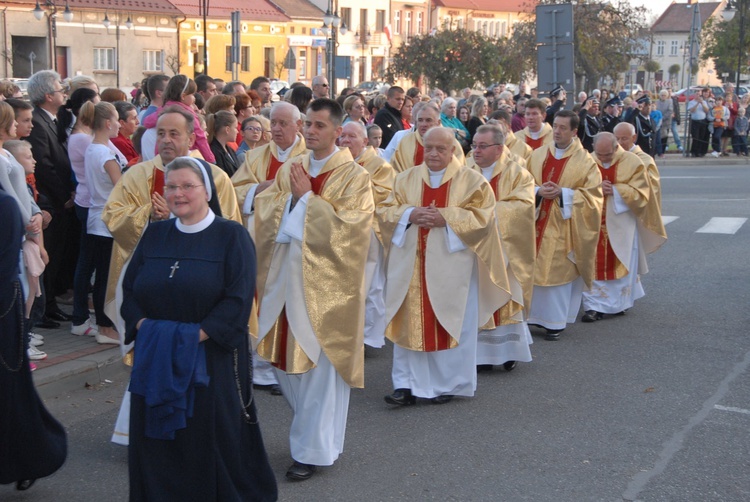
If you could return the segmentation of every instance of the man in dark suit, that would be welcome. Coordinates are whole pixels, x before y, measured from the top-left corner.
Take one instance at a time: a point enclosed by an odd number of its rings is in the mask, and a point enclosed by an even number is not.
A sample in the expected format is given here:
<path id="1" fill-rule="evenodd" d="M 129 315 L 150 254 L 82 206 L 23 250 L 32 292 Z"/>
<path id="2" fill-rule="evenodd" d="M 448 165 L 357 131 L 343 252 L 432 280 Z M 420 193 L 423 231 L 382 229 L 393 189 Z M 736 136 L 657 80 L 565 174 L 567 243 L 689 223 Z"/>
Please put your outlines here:
<path id="1" fill-rule="evenodd" d="M 66 147 L 66 139 L 57 126 L 57 111 L 65 103 L 66 97 L 61 84 L 59 74 L 50 70 L 43 70 L 32 75 L 28 83 L 28 92 L 29 98 L 34 107 L 32 114 L 33 128 L 27 140 L 32 146 L 32 151 L 36 164 L 35 176 L 37 189 L 48 199 L 52 209 L 52 219 L 43 236 L 50 260 L 43 275 L 47 301 L 45 314 L 49 321 L 68 321 L 72 318 L 59 309 L 55 297 L 66 292 L 72 285 L 78 251 L 80 231 L 73 207 L 74 179 Z"/>

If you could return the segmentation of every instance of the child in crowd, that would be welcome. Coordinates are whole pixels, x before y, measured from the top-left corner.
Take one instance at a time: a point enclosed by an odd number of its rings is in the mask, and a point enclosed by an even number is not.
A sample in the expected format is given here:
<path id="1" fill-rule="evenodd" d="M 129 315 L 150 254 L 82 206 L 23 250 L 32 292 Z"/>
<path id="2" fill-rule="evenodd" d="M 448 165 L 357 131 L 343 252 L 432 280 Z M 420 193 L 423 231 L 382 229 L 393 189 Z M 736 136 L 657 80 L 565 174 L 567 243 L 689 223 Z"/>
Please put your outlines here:
<path id="1" fill-rule="evenodd" d="M 368 142 L 369 146 L 371 146 L 377 151 L 379 156 L 383 158 L 384 150 L 380 146 L 382 142 L 382 129 L 378 125 L 372 124 L 367 127 L 367 132 Z"/>
<path id="2" fill-rule="evenodd" d="M 745 116 L 746 112 L 745 108 L 740 107 L 738 110 L 737 116 L 735 120 L 734 127 L 733 144 L 735 153 L 739 156 L 748 156 L 748 148 L 747 143 L 748 129 L 750 125 L 747 117 Z"/>

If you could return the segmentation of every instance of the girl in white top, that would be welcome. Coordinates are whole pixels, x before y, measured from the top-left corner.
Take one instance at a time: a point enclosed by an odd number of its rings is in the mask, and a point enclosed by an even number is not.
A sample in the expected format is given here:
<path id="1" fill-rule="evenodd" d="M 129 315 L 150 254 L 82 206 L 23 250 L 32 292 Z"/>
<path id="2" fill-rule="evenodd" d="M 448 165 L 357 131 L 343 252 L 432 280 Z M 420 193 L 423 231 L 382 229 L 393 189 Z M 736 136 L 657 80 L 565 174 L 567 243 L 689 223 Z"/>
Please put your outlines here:
<path id="1" fill-rule="evenodd" d="M 93 300 L 98 330 L 96 337 L 98 343 L 106 343 L 119 344 L 118 335 L 113 326 L 112 322 L 103 311 L 113 239 L 101 217 L 104 206 L 113 188 L 120 178 L 122 171 L 126 165 L 125 159 L 110 143 L 110 139 L 118 135 L 120 125 L 116 109 L 111 103 L 101 102 L 95 105 L 91 102 L 87 102 L 81 108 L 78 119 L 92 126 L 93 140 L 87 149 L 84 158 L 85 175 L 90 195 L 90 205 L 86 228 L 92 243 L 96 277 L 93 294 Z"/>

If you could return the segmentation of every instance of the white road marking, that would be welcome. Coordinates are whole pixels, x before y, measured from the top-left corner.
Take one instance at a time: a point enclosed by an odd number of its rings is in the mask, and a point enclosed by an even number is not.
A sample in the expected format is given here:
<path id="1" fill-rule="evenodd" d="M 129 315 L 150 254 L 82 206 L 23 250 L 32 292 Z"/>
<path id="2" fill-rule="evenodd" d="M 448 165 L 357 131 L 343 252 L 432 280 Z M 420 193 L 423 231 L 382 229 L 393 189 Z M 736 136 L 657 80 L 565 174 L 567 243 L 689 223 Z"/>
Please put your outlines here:
<path id="1" fill-rule="evenodd" d="M 680 218 L 678 217 L 680 216 L 662 216 L 662 220 L 664 225 L 666 225 Z"/>
<path id="2" fill-rule="evenodd" d="M 726 176 L 660 176 L 661 179 L 717 179 L 726 178 Z"/>
<path id="3" fill-rule="evenodd" d="M 718 410 L 734 412 L 750 415 L 750 410 L 740 408 L 732 407 L 727 407 L 716 404 L 714 408 Z"/>
<path id="4" fill-rule="evenodd" d="M 732 234 L 735 234 L 743 225 L 747 220 L 747 218 L 738 218 L 714 217 L 710 219 L 708 223 L 696 231 L 696 233 Z"/>

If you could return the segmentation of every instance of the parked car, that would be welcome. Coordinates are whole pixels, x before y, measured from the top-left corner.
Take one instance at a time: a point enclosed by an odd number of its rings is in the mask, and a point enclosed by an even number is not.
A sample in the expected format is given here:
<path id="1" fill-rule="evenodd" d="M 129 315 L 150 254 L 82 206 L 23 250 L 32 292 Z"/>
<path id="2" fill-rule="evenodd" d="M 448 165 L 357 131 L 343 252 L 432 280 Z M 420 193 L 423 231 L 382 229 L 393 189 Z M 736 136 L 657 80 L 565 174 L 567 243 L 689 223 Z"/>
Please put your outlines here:
<path id="1" fill-rule="evenodd" d="M 19 87 L 22 93 L 22 99 L 28 99 L 28 91 L 27 93 L 28 79 L 26 78 L 9 78 L 8 80 L 13 83 Z"/>
<path id="2" fill-rule="evenodd" d="M 674 96 L 677 96 L 679 102 L 685 102 L 693 99 L 696 94 L 701 92 L 706 86 L 691 86 L 689 89 L 685 88 L 678 91 L 674 93 Z M 711 90 L 711 95 L 714 97 L 723 97 L 724 93 L 723 88 L 719 86 L 708 86 Z"/>
<path id="3" fill-rule="evenodd" d="M 271 99 L 273 101 L 279 101 L 279 96 L 277 93 L 281 90 L 285 88 L 289 89 L 289 82 L 276 79 L 271 79 L 271 83 L 270 85 L 272 94 Z"/>
<path id="4" fill-rule="evenodd" d="M 631 96 L 637 93 L 638 92 L 642 92 L 643 90 L 642 86 L 639 84 L 626 84 L 624 87 L 624 91 L 625 91 L 627 96 Z"/>
<path id="5" fill-rule="evenodd" d="M 369 98 L 378 93 L 383 86 L 385 82 L 377 81 L 365 81 L 359 83 L 354 89 L 355 91 L 364 95 Z"/>
<path id="6" fill-rule="evenodd" d="M 736 91 L 737 96 L 741 97 L 748 93 L 750 91 L 749 90 L 747 86 L 739 86 L 737 89 L 737 93 Z"/>

